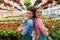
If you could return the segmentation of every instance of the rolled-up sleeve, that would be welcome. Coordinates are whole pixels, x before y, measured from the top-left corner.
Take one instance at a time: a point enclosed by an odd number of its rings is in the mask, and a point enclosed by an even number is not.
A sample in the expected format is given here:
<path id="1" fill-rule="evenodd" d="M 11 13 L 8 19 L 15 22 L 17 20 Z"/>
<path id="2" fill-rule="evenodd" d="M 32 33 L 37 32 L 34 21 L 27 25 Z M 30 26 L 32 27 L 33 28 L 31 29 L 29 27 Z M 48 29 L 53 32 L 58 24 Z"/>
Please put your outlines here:
<path id="1" fill-rule="evenodd" d="M 33 24 L 32 25 L 33 21 L 32 20 L 28 20 L 27 22 L 22 25 L 26 28 L 21 32 L 23 34 L 21 35 L 26 35 L 30 28 Z"/>

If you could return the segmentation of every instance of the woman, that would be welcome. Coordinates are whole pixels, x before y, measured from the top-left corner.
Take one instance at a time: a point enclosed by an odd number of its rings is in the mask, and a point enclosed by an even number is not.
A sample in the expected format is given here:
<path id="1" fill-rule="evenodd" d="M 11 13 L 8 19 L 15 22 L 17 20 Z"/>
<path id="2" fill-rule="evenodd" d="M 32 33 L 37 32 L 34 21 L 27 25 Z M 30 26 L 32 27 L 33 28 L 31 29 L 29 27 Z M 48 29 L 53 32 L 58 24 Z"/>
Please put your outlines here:
<path id="1" fill-rule="evenodd" d="M 28 19 L 22 24 L 23 25 L 19 27 L 18 30 L 19 31 L 21 32 L 22 36 L 22 40 L 32 40 L 32 39 L 31 35 L 34 27 L 34 13 L 35 9 L 33 9 L 34 7 L 33 6 L 27 9 L 27 15 Z"/>
<path id="2" fill-rule="evenodd" d="M 34 22 L 35 26 L 35 30 L 36 36 L 35 40 L 47 40 L 48 33 L 48 29 L 44 27 L 43 23 L 41 19 L 42 14 L 42 10 L 39 8 L 37 8 L 35 14 L 35 18 Z"/>

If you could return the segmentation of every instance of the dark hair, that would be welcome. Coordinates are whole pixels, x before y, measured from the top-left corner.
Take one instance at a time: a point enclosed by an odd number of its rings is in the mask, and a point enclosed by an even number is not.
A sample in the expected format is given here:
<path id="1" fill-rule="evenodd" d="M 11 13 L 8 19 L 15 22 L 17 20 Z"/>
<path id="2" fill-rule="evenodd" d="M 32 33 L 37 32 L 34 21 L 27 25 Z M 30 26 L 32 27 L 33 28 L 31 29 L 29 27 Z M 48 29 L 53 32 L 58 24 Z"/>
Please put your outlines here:
<path id="1" fill-rule="evenodd" d="M 26 9 L 32 12 L 34 16 L 32 18 L 36 19 L 34 18 L 36 18 L 35 14 L 37 10 L 38 9 L 42 9 L 38 7 L 38 8 L 34 6 L 32 6 Z"/>

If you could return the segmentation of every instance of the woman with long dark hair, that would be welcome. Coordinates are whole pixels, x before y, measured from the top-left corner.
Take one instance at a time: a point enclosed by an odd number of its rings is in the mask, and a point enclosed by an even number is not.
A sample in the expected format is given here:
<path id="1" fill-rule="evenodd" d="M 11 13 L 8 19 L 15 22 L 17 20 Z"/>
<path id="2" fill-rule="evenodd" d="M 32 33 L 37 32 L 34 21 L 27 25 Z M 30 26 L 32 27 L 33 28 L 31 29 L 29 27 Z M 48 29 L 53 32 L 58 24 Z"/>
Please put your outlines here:
<path id="1" fill-rule="evenodd" d="M 22 35 L 22 40 L 32 40 L 32 36 L 31 36 L 34 26 L 34 19 L 35 9 L 32 5 L 32 7 L 27 8 L 27 15 L 25 15 L 29 18 L 22 24 L 22 26 L 18 28 L 18 31 L 20 31 Z"/>
<path id="2" fill-rule="evenodd" d="M 48 32 L 48 30 L 44 25 L 41 18 L 42 16 L 42 9 L 40 8 L 36 8 L 36 11 L 34 16 L 35 16 L 34 24 L 34 28 L 35 30 L 36 36 L 35 40 L 47 40 Z"/>

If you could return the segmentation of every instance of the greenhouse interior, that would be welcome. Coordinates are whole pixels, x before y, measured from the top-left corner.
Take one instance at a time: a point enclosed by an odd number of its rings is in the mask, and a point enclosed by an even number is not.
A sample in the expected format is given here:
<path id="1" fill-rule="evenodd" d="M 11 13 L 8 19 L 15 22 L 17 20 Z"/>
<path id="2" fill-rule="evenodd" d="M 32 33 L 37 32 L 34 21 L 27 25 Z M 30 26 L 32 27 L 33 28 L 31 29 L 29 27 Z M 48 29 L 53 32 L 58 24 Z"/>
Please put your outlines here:
<path id="1" fill-rule="evenodd" d="M 41 8 L 42 11 L 42 15 L 40 19 L 42 19 L 42 21 L 46 29 L 48 29 L 48 36 L 47 36 L 47 39 L 43 39 L 44 37 L 41 37 L 41 39 L 39 39 L 39 40 L 60 40 L 60 0 L 0 0 L 0 40 L 29 40 L 27 36 L 27 39 L 22 39 L 24 33 L 22 33 L 24 30 L 27 30 L 28 27 L 26 29 L 22 29 L 23 27 L 20 27 L 21 26 L 23 25 L 23 23 L 25 23 L 28 18 L 26 15 L 27 14 L 27 8 L 31 7 L 32 6 L 36 7 L 36 8 Z M 36 37 L 36 34 L 34 30 L 34 27 L 32 32 L 31 35 L 32 35 L 32 39 L 31 40 L 38 40 Z M 17 31 L 21 29 L 22 31 Z M 31 9 L 28 9 L 28 10 L 31 10 Z M 42 34 L 45 34 L 42 32 Z M 42 26 L 43 29 L 44 27 Z M 20 27 L 20 29 L 18 29 Z M 34 23 L 35 23 L 35 20 Z M 39 29 L 42 30 L 42 29 Z M 36 19 L 34 18 L 34 19 Z M 42 25 L 40 24 L 40 25 Z M 26 32 L 27 33 L 27 31 Z M 30 20 L 31 21 L 31 20 Z M 36 24 L 37 25 L 37 24 Z M 35 26 L 34 26 L 35 27 Z M 41 32 L 41 31 L 40 31 Z M 45 35 L 44 36 L 45 36 Z M 25 38 L 25 37 L 24 38 Z"/>

